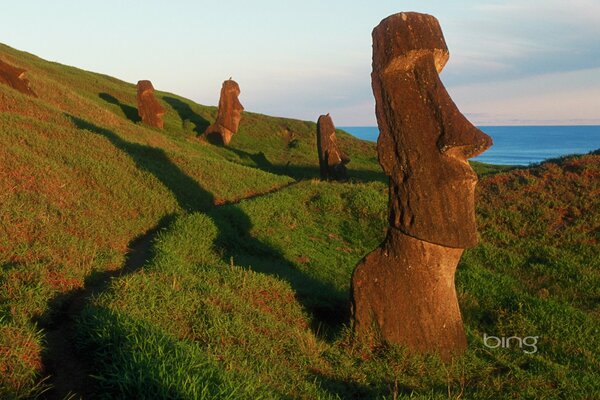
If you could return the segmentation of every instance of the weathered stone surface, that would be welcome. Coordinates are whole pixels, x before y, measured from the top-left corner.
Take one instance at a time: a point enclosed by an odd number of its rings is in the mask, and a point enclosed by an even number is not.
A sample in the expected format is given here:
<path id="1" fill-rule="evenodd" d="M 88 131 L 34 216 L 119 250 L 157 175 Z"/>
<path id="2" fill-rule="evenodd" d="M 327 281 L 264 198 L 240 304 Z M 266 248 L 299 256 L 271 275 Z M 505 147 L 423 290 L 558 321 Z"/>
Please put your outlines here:
<path id="1" fill-rule="evenodd" d="M 376 114 L 380 133 L 377 146 L 380 164 L 390 178 L 388 235 L 380 247 L 368 255 L 357 265 L 352 278 L 353 317 L 357 334 L 368 337 L 378 331 L 385 340 L 407 346 L 409 350 L 419 352 L 437 352 L 446 358 L 463 351 L 466 343 L 454 287 L 454 273 L 463 249 L 475 245 L 477 240 L 474 206 L 474 193 L 477 177 L 466 160 L 481 153 L 492 144 L 492 139 L 472 125 L 460 112 L 449 96 L 438 76 L 448 59 L 448 52 L 438 20 L 429 15 L 414 13 L 399 13 L 385 19 L 373 30 L 373 62 L 372 85 L 376 102 Z"/>
<path id="2" fill-rule="evenodd" d="M 29 81 L 25 77 L 26 70 L 13 66 L 0 60 L 0 83 L 7 85 L 15 89 L 24 94 L 32 96 L 37 98 L 37 95 L 30 87 Z"/>
<path id="3" fill-rule="evenodd" d="M 216 122 L 209 126 L 205 132 L 206 139 L 214 144 L 228 145 L 233 135 L 237 132 L 241 118 L 241 114 L 244 109 L 238 98 L 240 91 L 238 83 L 231 79 L 224 81 L 221 91 Z"/>
<path id="4" fill-rule="evenodd" d="M 376 114 L 380 131 L 378 143 L 379 160 L 385 172 L 391 178 L 390 195 L 390 224 L 411 236 L 445 246 L 463 248 L 473 246 L 477 241 L 474 207 L 474 193 L 477 177 L 466 160 L 481 153 L 491 145 L 491 138 L 472 125 L 460 112 L 446 91 L 438 75 L 448 59 L 448 53 L 438 21 L 430 15 L 411 13 L 401 13 L 386 18 L 373 32 L 373 62 L 372 85 L 376 101 Z"/>
<path id="5" fill-rule="evenodd" d="M 317 123 L 317 146 L 321 179 L 343 180 L 347 179 L 347 170 L 345 166 L 350 160 L 347 155 L 340 150 L 337 144 L 334 125 L 331 116 L 328 114 L 319 116 Z"/>
<path id="6" fill-rule="evenodd" d="M 165 110 L 163 106 L 157 100 L 154 95 L 154 89 L 150 80 L 140 80 L 137 84 L 137 91 L 138 113 L 143 123 L 144 123 L 150 126 L 162 129 L 164 124 L 163 117 Z"/>
<path id="7" fill-rule="evenodd" d="M 387 237 L 379 248 L 367 255 L 355 269 L 352 279 L 352 301 L 355 332 L 364 337 L 371 338 L 379 336 L 389 342 L 406 346 L 410 351 L 419 353 L 436 352 L 448 359 L 454 353 L 461 353 L 466 347 L 466 340 L 454 285 L 455 269 L 464 250 L 436 245 L 404 234 L 395 228 L 389 228 Z"/>

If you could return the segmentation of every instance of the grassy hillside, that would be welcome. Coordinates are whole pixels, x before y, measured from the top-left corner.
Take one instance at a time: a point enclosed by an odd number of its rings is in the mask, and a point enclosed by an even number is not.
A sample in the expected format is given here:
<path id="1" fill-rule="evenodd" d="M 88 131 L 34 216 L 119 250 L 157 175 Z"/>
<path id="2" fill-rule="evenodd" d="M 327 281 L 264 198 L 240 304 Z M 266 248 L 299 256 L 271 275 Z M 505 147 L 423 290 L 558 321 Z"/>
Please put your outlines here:
<path id="1" fill-rule="evenodd" d="M 104 271 L 119 271 L 136 239 L 155 228 L 167 226 L 175 215 L 209 210 L 216 205 L 233 202 L 289 185 L 298 179 L 317 177 L 315 123 L 245 113 L 239 131 L 230 148 L 218 148 L 197 140 L 197 136 L 215 117 L 217 109 L 198 105 L 170 93 L 156 92 L 166 110 L 164 131 L 159 131 L 142 126 L 136 113 L 136 86 L 109 77 L 46 61 L 0 44 L 0 59 L 25 69 L 38 98 L 28 97 L 0 84 L 0 203 L 0 259 L 0 317 L 2 334 L 0 338 L 0 389 L 19 394 L 27 393 L 49 361 L 43 359 L 43 342 L 48 340 L 47 332 L 77 289 L 85 286 L 86 281 Z M 340 132 L 340 139 L 355 158 L 356 172 L 351 173 L 354 179 L 382 179 L 374 160 L 372 144 L 356 140 Z"/>
<path id="2" fill-rule="evenodd" d="M 456 279 L 470 346 L 465 357 L 448 366 L 433 357 L 406 357 L 400 349 L 383 344 L 365 349 L 352 340 L 348 323 L 348 287 L 353 266 L 382 240 L 386 226 L 387 184 L 377 163 L 374 145 L 339 132 L 339 143 L 351 158 L 348 183 L 319 182 L 314 123 L 245 113 L 230 148 L 215 147 L 196 138 L 215 117 L 216 110 L 168 93 L 156 92 L 166 110 L 164 131 L 143 127 L 137 117 L 134 85 L 109 77 L 45 61 L 0 44 L 0 59 L 26 69 L 38 98 L 30 98 L 0 84 L 0 398 L 33 397 L 63 398 L 70 392 L 112 398 L 504 398 L 593 398 L 600 393 L 599 356 L 600 218 L 600 154 L 557 160 L 533 168 L 508 170 L 480 164 L 474 166 L 482 177 L 478 194 L 478 216 L 482 243 L 464 254 Z M 539 336 L 538 351 L 528 355 L 520 349 L 489 349 L 482 344 L 483 333 L 498 336 Z"/>

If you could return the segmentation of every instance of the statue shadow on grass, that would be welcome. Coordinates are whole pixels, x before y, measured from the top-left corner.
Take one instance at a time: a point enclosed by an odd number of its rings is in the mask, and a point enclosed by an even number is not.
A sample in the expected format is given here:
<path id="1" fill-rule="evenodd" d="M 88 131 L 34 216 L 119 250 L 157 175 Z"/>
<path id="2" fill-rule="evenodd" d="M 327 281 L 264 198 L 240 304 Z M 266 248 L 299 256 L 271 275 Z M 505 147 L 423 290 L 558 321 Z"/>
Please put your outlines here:
<path id="1" fill-rule="evenodd" d="M 80 339 L 77 328 L 78 319 L 85 308 L 94 297 L 108 290 L 112 279 L 122 277 L 133 273 L 141 268 L 154 257 L 153 248 L 153 240 L 158 232 L 168 227 L 176 217 L 172 213 L 163 217 L 154 227 L 132 240 L 128 245 L 128 249 L 122 267 L 116 270 L 94 271 L 85 278 L 84 286 L 60 293 L 53 297 L 48 303 L 46 312 L 42 315 L 33 319 L 43 328 L 44 340 L 44 347 L 42 354 L 43 375 L 49 379 L 44 378 L 44 387 L 43 396 L 36 397 L 47 399 L 84 398 L 94 398 L 96 386 L 90 380 L 90 375 L 96 372 L 93 367 L 96 360 L 88 358 L 88 354 L 82 354 L 76 346 Z"/>
<path id="2" fill-rule="evenodd" d="M 224 261 L 228 263 L 233 256 L 235 264 L 263 273 L 274 275 L 290 283 L 303 307 L 313 315 L 315 332 L 323 331 L 324 336 L 334 336 L 349 319 L 349 294 L 345 291 L 340 291 L 331 285 L 318 280 L 301 271 L 278 250 L 251 236 L 252 224 L 249 217 L 236 205 L 214 208 L 213 204 L 214 196 L 204 189 L 170 160 L 164 150 L 141 144 L 126 141 L 110 130 L 99 127 L 84 120 L 70 116 L 76 126 L 106 137 L 113 145 L 128 154 L 136 163 L 140 169 L 150 172 L 164 184 L 175 196 L 181 208 L 189 212 L 211 210 L 207 213 L 213 220 L 219 231 L 216 245 L 224 250 Z M 263 153 L 257 156 L 250 155 L 262 168 L 277 170 L 266 158 Z"/>
<path id="3" fill-rule="evenodd" d="M 51 378 L 43 385 L 50 385 L 43 398 L 50 399 L 61 399 L 79 395 L 86 398 L 93 395 L 94 385 L 90 381 L 89 377 L 94 361 L 88 359 L 76 349 L 74 344 L 77 340 L 77 319 L 82 311 L 92 298 L 106 291 L 110 286 L 111 279 L 133 274 L 153 259 L 153 242 L 158 232 L 168 227 L 175 218 L 175 214 L 167 214 L 155 226 L 129 243 L 124 264 L 117 270 L 96 271 L 86 276 L 84 286 L 55 295 L 48 303 L 47 312 L 33 319 L 44 329 L 44 340 L 46 344 L 42 354 L 42 361 L 44 368 L 44 375 Z M 124 152 L 134 161 L 139 169 L 151 173 L 173 194 L 181 208 L 187 211 L 206 211 L 213 205 L 213 196 L 172 162 L 163 150 L 146 145 L 126 141 L 112 131 L 71 115 L 67 115 L 76 127 L 104 137 L 110 141 L 115 147 Z"/>
<path id="4" fill-rule="evenodd" d="M 290 163 L 282 164 L 275 164 L 269 161 L 264 152 L 251 153 L 247 151 L 231 147 L 226 149 L 235 154 L 243 163 L 244 158 L 250 161 L 247 165 L 253 166 L 264 171 L 278 175 L 285 175 L 297 180 L 301 180 L 320 179 L 320 170 L 318 165 L 295 165 Z M 374 182 L 376 181 L 388 184 L 388 177 L 381 171 L 361 170 L 348 168 L 348 179 L 344 182 Z"/>
<path id="5" fill-rule="evenodd" d="M 120 150 L 124 152 L 135 162 L 139 169 L 150 173 L 163 183 L 165 187 L 173 193 L 181 208 L 189 212 L 206 212 L 213 220 L 219 232 L 215 245 L 224 249 L 223 260 L 228 263 L 233 256 L 235 264 L 263 273 L 273 275 L 289 283 L 297 294 L 297 299 L 313 317 L 313 329 L 317 335 L 327 340 L 333 340 L 349 318 L 349 307 L 348 294 L 314 278 L 301 271 L 278 250 L 252 237 L 251 232 L 252 225 L 249 217 L 235 204 L 217 208 L 213 206 L 214 197 L 172 162 L 163 150 L 146 145 L 127 141 L 112 131 L 71 115 L 67 115 L 76 127 L 104 137 Z M 86 277 L 84 286 L 57 295 L 49 301 L 46 313 L 36 319 L 44 331 L 46 345 L 43 354 L 44 374 L 52 378 L 47 382 L 53 386 L 45 393 L 44 398 L 60 399 L 74 395 L 93 395 L 96 388 L 89 377 L 95 363 L 74 346 L 78 339 L 77 322 L 80 315 L 92 298 L 108 290 L 112 279 L 133 274 L 153 259 L 153 242 L 158 232 L 169 227 L 176 215 L 166 215 L 156 226 L 131 241 L 122 267 L 116 270 L 94 272 Z"/>
<path id="6" fill-rule="evenodd" d="M 222 261 L 229 263 L 232 258 L 234 264 L 257 272 L 272 275 L 289 283 L 296 294 L 296 298 L 306 311 L 311 315 L 312 329 L 318 336 L 326 340 L 333 340 L 349 320 L 349 292 L 340 290 L 328 283 L 319 280 L 302 271 L 293 263 L 287 259 L 281 251 L 253 237 L 251 232 L 252 223 L 247 214 L 237 205 L 233 204 L 212 209 L 208 214 L 219 229 L 219 235 L 213 244 L 223 252 Z"/>
<path id="7" fill-rule="evenodd" d="M 320 179 L 320 171 L 318 165 L 295 165 L 290 163 L 282 164 L 278 164 L 270 162 L 265 154 L 261 151 L 254 153 L 233 147 L 229 146 L 225 146 L 219 134 L 213 134 L 206 137 L 207 142 L 231 152 L 241 159 L 247 158 L 252 162 L 244 165 L 250 165 L 262 170 L 268 172 L 278 175 L 285 175 L 297 180 L 316 179 Z M 195 125 L 194 132 L 198 135 L 203 135 L 210 124 L 209 121 L 202 117 L 191 109 L 190 105 L 174 97 L 168 96 L 163 96 L 162 99 L 172 107 L 178 114 L 182 121 L 189 121 Z M 374 181 L 379 181 L 387 184 L 388 180 L 383 171 L 377 171 L 353 169 L 349 166 L 348 169 L 348 175 L 349 181 L 369 182 Z M 317 152 L 315 147 L 315 163 L 317 160 Z M 281 152 L 286 151 L 286 147 L 282 147 Z M 293 139 L 296 141 L 300 139 Z"/>
<path id="8" fill-rule="evenodd" d="M 206 119 L 200 116 L 191 109 L 190 105 L 174 97 L 168 96 L 162 96 L 162 99 L 174 109 L 178 114 L 183 124 L 188 121 L 194 125 L 193 131 L 198 135 L 203 134 L 208 127 L 210 123 Z"/>
<path id="9" fill-rule="evenodd" d="M 69 117 L 77 128 L 84 129 L 107 138 L 114 146 L 127 154 L 135 162 L 139 169 L 150 173 L 156 177 L 167 189 L 171 191 L 182 209 L 190 212 L 208 210 L 213 204 L 214 196 L 202 187 L 171 161 L 166 152 L 161 149 L 147 145 L 127 141 L 112 131 L 95 125 L 85 120 L 69 115 Z"/>
<path id="10" fill-rule="evenodd" d="M 216 245 L 225 250 L 224 261 L 228 263 L 233 256 L 235 263 L 259 272 L 275 275 L 288 282 L 298 294 L 298 298 L 305 308 L 315 316 L 315 323 L 329 327 L 340 328 L 342 323 L 349 319 L 349 308 L 348 293 L 340 291 L 332 286 L 315 279 L 297 269 L 295 265 L 286 259 L 280 251 L 252 237 L 250 232 L 252 225 L 249 217 L 235 204 L 222 207 L 213 207 L 214 196 L 202 187 L 170 160 L 164 150 L 146 145 L 126 141 L 111 130 L 97 126 L 80 118 L 69 116 L 77 127 L 105 137 L 117 148 L 129 155 L 139 168 L 152 174 L 163 183 L 166 188 L 172 192 L 182 209 L 189 212 L 206 212 L 213 220 L 219 231 Z M 260 163 L 269 163 L 263 155 L 256 160 Z"/>
<path id="11" fill-rule="evenodd" d="M 111 95 L 107 93 L 99 93 L 98 96 L 103 100 L 111 104 L 118 105 L 121 109 L 126 118 L 130 120 L 131 122 L 135 123 L 142 122 L 138 112 L 137 108 L 126 104 L 121 103 L 120 100 Z"/>

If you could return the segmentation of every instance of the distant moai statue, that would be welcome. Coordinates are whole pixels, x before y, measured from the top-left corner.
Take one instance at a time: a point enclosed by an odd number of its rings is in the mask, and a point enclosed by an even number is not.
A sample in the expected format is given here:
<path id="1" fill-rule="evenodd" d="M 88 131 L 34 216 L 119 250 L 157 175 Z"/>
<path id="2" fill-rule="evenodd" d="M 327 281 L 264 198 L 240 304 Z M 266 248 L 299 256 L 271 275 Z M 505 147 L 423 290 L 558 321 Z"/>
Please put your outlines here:
<path id="1" fill-rule="evenodd" d="M 477 178 L 467 160 L 483 152 L 493 144 L 491 138 L 472 125 L 460 112 L 446 91 L 438 75 L 448 60 L 449 54 L 439 23 L 433 16 L 416 13 L 399 13 L 384 19 L 373 31 L 373 61 L 372 86 L 376 102 L 376 114 L 380 133 L 377 146 L 380 165 L 389 177 L 389 228 L 384 242 L 357 265 L 352 276 L 351 289 L 354 331 L 359 337 L 372 340 L 376 335 L 386 341 L 406 346 L 409 351 L 417 353 L 437 353 L 447 360 L 464 351 L 467 345 L 454 283 L 456 267 L 465 248 L 475 246 L 477 237 L 474 207 L 474 194 Z"/>
<path id="2" fill-rule="evenodd" d="M 18 91 L 24 94 L 29 95 L 34 97 L 38 97 L 36 93 L 31 89 L 29 81 L 25 78 L 26 70 L 13 66 L 0 60 L 0 83 L 9 86 Z"/>
<path id="3" fill-rule="evenodd" d="M 216 121 L 207 128 L 204 134 L 207 140 L 212 143 L 222 145 L 228 145 L 233 136 L 237 132 L 241 118 L 241 114 L 244 109 L 238 98 L 241 91 L 238 83 L 230 78 L 223 82 L 220 97 Z"/>
<path id="4" fill-rule="evenodd" d="M 321 179 L 326 180 L 330 179 L 335 180 L 343 180 L 347 179 L 347 170 L 345 165 L 350 161 L 349 157 L 339 149 L 337 143 L 334 124 L 330 115 L 326 114 L 319 117 L 317 123 L 317 146 Z"/>
<path id="5" fill-rule="evenodd" d="M 150 126 L 162 129 L 164 124 L 163 117 L 165 110 L 163 106 L 157 100 L 154 95 L 154 88 L 150 80 L 140 80 L 137 84 L 137 93 L 138 113 L 143 123 Z"/>

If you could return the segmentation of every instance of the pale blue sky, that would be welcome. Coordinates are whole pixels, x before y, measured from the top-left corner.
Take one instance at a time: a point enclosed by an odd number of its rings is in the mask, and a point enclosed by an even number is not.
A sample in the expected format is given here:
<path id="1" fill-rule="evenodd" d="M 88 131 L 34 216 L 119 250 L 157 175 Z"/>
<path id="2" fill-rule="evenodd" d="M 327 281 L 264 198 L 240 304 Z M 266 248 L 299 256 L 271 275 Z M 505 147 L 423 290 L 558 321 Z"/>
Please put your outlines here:
<path id="1" fill-rule="evenodd" d="M 415 11 L 433 14 L 440 20 L 451 56 L 441 78 L 461 110 L 476 124 L 600 124 L 600 0 L 486 0 L 438 1 L 336 0 L 323 1 L 241 0 L 198 1 L 184 0 L 162 1 L 18 0 L 2 6 L 0 14 L 0 42 L 54 61 L 108 74 L 130 82 L 150 78 L 156 88 L 177 93 L 203 104 L 217 104 L 221 82 L 231 76 L 242 86 L 240 100 L 248 111 L 313 120 L 330 111 L 337 125 L 375 125 L 373 96 L 370 86 L 371 56 L 371 31 L 385 16 L 402 11 Z"/>

